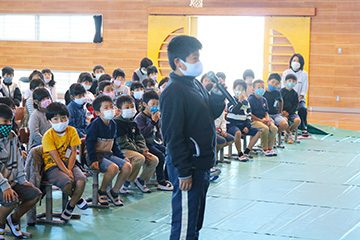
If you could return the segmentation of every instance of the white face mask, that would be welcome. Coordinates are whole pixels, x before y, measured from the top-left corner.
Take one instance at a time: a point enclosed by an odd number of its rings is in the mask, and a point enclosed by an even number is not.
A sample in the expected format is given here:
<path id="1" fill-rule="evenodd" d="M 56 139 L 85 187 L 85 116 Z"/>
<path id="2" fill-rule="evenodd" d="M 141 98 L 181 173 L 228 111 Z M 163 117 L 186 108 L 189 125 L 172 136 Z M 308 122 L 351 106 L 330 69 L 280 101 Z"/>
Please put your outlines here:
<path id="1" fill-rule="evenodd" d="M 108 110 L 107 110 L 103 112 L 104 118 L 104 119 L 108 120 L 112 120 L 114 117 L 114 110 L 112 109 Z"/>
<path id="2" fill-rule="evenodd" d="M 108 96 L 112 99 L 116 98 L 115 97 L 115 93 L 113 92 L 103 92 L 103 94 Z"/>
<path id="3" fill-rule="evenodd" d="M 83 98 L 75 99 L 74 100 L 75 103 L 79 105 L 83 105 L 86 101 L 87 100 L 84 96 Z"/>
<path id="4" fill-rule="evenodd" d="M 69 122 L 68 120 L 65 122 L 55 123 L 51 123 L 52 127 L 56 132 L 61 133 L 65 131 L 68 126 Z"/>
<path id="5" fill-rule="evenodd" d="M 294 62 L 294 60 L 291 64 L 291 67 L 295 72 L 299 70 L 300 68 L 300 63 L 298 62 Z"/>
<path id="6" fill-rule="evenodd" d="M 184 61 L 180 59 L 181 62 L 186 66 L 186 70 L 179 68 L 182 73 L 186 76 L 195 77 L 200 76 L 203 71 L 203 66 L 201 62 L 202 61 L 195 62 L 197 63 L 192 64 L 185 62 Z"/>
<path id="7" fill-rule="evenodd" d="M 91 87 L 91 85 L 82 84 L 86 91 L 88 91 Z"/>
<path id="8" fill-rule="evenodd" d="M 115 86 L 120 87 L 122 84 L 123 83 L 119 80 L 114 80 L 114 82 L 113 82 Z"/>
<path id="9" fill-rule="evenodd" d="M 97 73 L 96 75 L 95 73 L 95 77 L 98 81 L 99 79 L 103 74 L 104 73 L 102 73 Z"/>
<path id="10" fill-rule="evenodd" d="M 48 83 L 51 81 L 51 78 L 44 78 L 44 80 L 47 84 Z"/>
<path id="11" fill-rule="evenodd" d="M 136 114 L 136 109 L 134 108 L 130 108 L 132 109 L 125 109 L 121 110 L 122 112 L 122 117 L 125 119 L 129 119 L 133 118 Z"/>
<path id="12" fill-rule="evenodd" d="M 135 91 L 134 94 L 134 98 L 138 100 L 142 99 L 144 92 L 145 91 Z"/>

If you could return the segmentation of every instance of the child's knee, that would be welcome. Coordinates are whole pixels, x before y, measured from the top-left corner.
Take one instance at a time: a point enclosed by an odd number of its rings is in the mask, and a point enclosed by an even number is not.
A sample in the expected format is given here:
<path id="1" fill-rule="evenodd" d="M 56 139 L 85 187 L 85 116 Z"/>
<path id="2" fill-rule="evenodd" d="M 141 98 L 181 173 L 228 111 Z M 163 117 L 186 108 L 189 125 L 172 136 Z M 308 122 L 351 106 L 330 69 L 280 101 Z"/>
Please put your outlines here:
<path id="1" fill-rule="evenodd" d="M 117 165 L 113 163 L 108 167 L 108 168 L 106 172 L 109 174 L 114 175 L 116 175 L 119 171 L 119 169 Z"/>
<path id="2" fill-rule="evenodd" d="M 301 119 L 297 117 L 297 118 L 294 119 L 294 123 L 295 125 L 299 125 L 301 123 Z"/>
<path id="3" fill-rule="evenodd" d="M 269 134 L 269 127 L 267 126 L 265 126 L 261 128 L 261 129 L 262 134 L 266 134 L 265 135 Z"/>
<path id="4" fill-rule="evenodd" d="M 132 171 L 132 165 L 128 162 L 126 162 L 123 166 L 121 170 L 122 173 L 126 174 L 130 174 Z"/>
<path id="5" fill-rule="evenodd" d="M 285 129 L 289 127 L 289 126 L 286 120 L 284 120 L 280 122 L 279 127 L 281 129 Z"/>
<path id="6" fill-rule="evenodd" d="M 140 154 L 138 155 L 133 159 L 132 164 L 134 166 L 140 166 L 138 165 L 142 166 L 144 164 L 145 160 L 145 156 L 144 155 L 140 155 Z"/>
<path id="7" fill-rule="evenodd" d="M 147 160 L 151 166 L 155 166 L 156 168 L 157 164 L 158 166 L 159 160 L 156 156 L 151 157 L 153 158 L 147 159 Z"/>
<path id="8" fill-rule="evenodd" d="M 242 138 L 241 137 L 241 131 L 239 130 L 235 132 L 235 137 L 238 139 Z"/>

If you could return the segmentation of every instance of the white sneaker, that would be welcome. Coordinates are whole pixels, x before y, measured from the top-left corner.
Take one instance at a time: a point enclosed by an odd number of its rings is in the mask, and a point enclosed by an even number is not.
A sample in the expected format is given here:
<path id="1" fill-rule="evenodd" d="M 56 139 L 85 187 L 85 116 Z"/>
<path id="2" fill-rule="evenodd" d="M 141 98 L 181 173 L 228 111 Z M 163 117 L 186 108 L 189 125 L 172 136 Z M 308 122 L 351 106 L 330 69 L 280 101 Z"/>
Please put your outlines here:
<path id="1" fill-rule="evenodd" d="M 273 152 L 272 153 L 272 156 L 277 156 L 277 151 L 273 149 L 269 151 Z"/>
<path id="2" fill-rule="evenodd" d="M 10 229 L 13 235 L 18 238 L 22 237 L 22 234 L 21 229 L 19 224 L 14 224 L 12 220 L 11 214 L 6 218 L 6 222 Z"/>
<path id="3" fill-rule="evenodd" d="M 239 162 L 240 161 L 245 162 L 249 161 L 249 159 L 247 155 L 246 154 L 242 154 L 244 155 L 238 157 Z"/>
<path id="4" fill-rule="evenodd" d="M 151 193 L 151 190 L 146 186 L 144 181 L 139 178 L 137 178 L 134 183 L 135 183 L 136 186 L 141 192 L 146 193 Z"/>
<path id="5" fill-rule="evenodd" d="M 272 150 L 266 150 L 265 152 L 264 150 L 264 154 L 267 158 L 268 157 L 274 156 Z"/>
<path id="6" fill-rule="evenodd" d="M 165 184 L 159 184 L 157 185 L 157 189 L 163 191 L 173 191 L 173 184 L 172 186 L 171 182 L 167 181 L 165 181 Z"/>

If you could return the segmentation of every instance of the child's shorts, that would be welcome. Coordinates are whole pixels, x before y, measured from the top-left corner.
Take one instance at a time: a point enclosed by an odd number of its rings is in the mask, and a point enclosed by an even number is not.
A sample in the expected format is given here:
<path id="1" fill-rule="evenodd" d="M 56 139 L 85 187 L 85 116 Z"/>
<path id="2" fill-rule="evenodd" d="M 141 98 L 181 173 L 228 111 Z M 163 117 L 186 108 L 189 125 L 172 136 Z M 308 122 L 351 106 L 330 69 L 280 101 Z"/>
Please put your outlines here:
<path id="1" fill-rule="evenodd" d="M 22 202 L 29 201 L 41 196 L 42 194 L 42 192 L 37 188 L 33 186 L 22 185 L 17 183 L 15 185 L 11 187 L 17 194 L 20 202 Z M 12 207 L 17 204 L 19 203 L 17 202 L 4 202 L 3 195 L 3 193 L 0 189 L 0 204 L 5 207 Z"/>
<path id="2" fill-rule="evenodd" d="M 109 166 L 114 163 L 118 166 L 119 169 L 123 169 L 122 168 L 126 162 L 126 160 L 122 159 L 112 155 L 108 155 L 110 156 L 104 156 L 103 160 L 100 162 L 99 163 L 99 168 L 102 173 L 106 172 Z"/>
<path id="3" fill-rule="evenodd" d="M 287 119 L 285 118 L 280 114 L 276 114 L 274 115 L 270 115 L 270 116 L 273 120 L 276 126 L 279 126 L 282 121 L 286 121 L 287 123 Z"/>
<path id="4" fill-rule="evenodd" d="M 82 171 L 81 172 L 80 168 L 75 165 L 72 170 L 74 178 L 74 181 L 71 180 L 69 176 L 59 169 L 57 166 L 49 168 L 45 173 L 45 178 L 49 183 L 58 187 L 64 190 L 64 188 L 67 184 L 75 182 L 81 180 L 86 181 L 86 177 Z"/>
<path id="5" fill-rule="evenodd" d="M 289 115 L 288 119 L 290 122 L 294 122 L 294 119 L 299 118 L 299 115 L 297 114 L 292 114 L 290 115 Z"/>
<path id="6" fill-rule="evenodd" d="M 228 132 L 227 137 L 223 137 L 221 134 L 217 133 L 216 136 L 216 141 L 217 145 L 221 145 L 225 144 L 229 142 L 233 142 L 234 140 L 234 136 L 229 133 Z"/>
<path id="7" fill-rule="evenodd" d="M 255 128 L 251 126 L 252 127 L 245 126 L 247 125 L 245 124 L 240 124 L 238 125 L 229 127 L 227 132 L 232 135 L 235 136 L 235 134 L 237 131 L 241 131 L 242 134 L 245 134 L 243 131 L 244 128 L 247 127 L 249 129 L 248 133 L 246 133 L 246 135 L 251 136 L 255 136 L 259 130 L 260 129 Z"/>

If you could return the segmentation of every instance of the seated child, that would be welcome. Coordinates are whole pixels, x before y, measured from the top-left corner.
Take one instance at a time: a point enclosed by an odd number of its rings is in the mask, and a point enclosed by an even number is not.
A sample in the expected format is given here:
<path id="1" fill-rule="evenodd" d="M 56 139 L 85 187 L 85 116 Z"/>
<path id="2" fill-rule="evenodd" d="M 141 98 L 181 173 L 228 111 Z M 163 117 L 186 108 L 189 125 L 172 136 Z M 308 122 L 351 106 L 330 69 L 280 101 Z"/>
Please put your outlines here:
<path id="1" fill-rule="evenodd" d="M 245 70 L 243 74 L 243 78 L 247 85 L 247 89 L 246 93 L 248 97 L 249 96 L 254 92 L 252 81 L 253 83 L 254 77 L 255 79 L 254 72 L 250 69 L 246 69 L 248 70 Z"/>
<path id="2" fill-rule="evenodd" d="M 273 120 L 274 121 L 276 126 L 279 128 L 279 132 L 287 131 L 289 127 L 287 119 L 284 118 L 281 114 L 283 103 L 282 97 L 280 91 L 281 80 L 281 76 L 280 75 L 276 73 L 271 73 L 268 79 L 268 87 L 264 95 L 267 101 L 269 110 L 269 115 Z"/>
<path id="3" fill-rule="evenodd" d="M 159 102 L 159 98 L 158 94 L 154 91 L 149 91 L 144 93 L 143 98 L 143 111 L 136 116 L 135 121 L 141 133 L 145 139 L 147 148 L 148 148 L 150 153 L 155 155 L 158 159 L 159 163 L 156 168 L 156 175 L 158 184 L 156 189 L 167 191 L 172 191 L 173 187 L 171 183 L 166 179 L 164 171 L 165 159 L 165 147 L 163 144 L 162 135 L 160 129 L 160 121 Z"/>
<path id="4" fill-rule="evenodd" d="M 30 84 L 30 88 L 28 93 L 29 95 L 25 100 L 26 109 L 29 116 L 33 113 L 34 109 L 33 100 L 32 95 L 34 90 L 38 88 L 43 88 L 45 87 L 45 83 L 40 79 L 36 78 L 32 80 L 31 80 Z"/>
<path id="5" fill-rule="evenodd" d="M 142 83 L 146 90 L 147 91 L 155 90 L 157 89 L 156 86 L 156 81 L 150 78 L 147 78 L 143 80 Z"/>
<path id="6" fill-rule="evenodd" d="M 122 69 L 118 68 L 114 70 L 112 75 L 113 79 L 113 85 L 115 92 L 115 98 L 119 97 L 121 95 L 126 94 L 130 94 L 130 89 L 125 84 L 126 80 L 125 79 L 125 73 Z"/>
<path id="7" fill-rule="evenodd" d="M 115 95 L 112 82 L 108 81 L 101 81 L 103 82 L 99 82 L 98 89 L 98 95 L 102 95 L 101 94 L 108 96 L 114 101 L 115 99 Z"/>
<path id="8" fill-rule="evenodd" d="M 291 133 L 295 130 L 297 130 L 297 129 L 301 122 L 300 118 L 296 113 L 298 106 L 298 96 L 297 92 L 293 89 L 296 84 L 297 80 L 297 77 L 293 74 L 288 74 L 285 78 L 285 87 L 281 89 L 281 93 L 283 98 L 284 103 L 282 112 L 282 116 L 292 123 L 288 129 L 287 130 L 286 129 L 287 133 L 285 136 L 285 140 L 290 144 L 294 141 Z"/>
<path id="9" fill-rule="evenodd" d="M 101 65 L 95 65 L 92 72 L 93 80 L 92 85 L 90 89 L 87 91 L 89 91 L 95 95 L 97 93 L 98 83 L 99 80 L 102 75 L 105 74 L 105 70 L 103 66 Z"/>
<path id="10" fill-rule="evenodd" d="M 69 92 L 72 99 L 72 100 L 67 106 L 67 108 L 69 112 L 70 117 L 69 118 L 69 125 L 75 127 L 80 138 L 82 138 L 86 136 L 86 128 L 87 124 L 86 119 L 86 111 L 84 106 L 86 102 L 86 91 L 84 87 L 79 83 L 75 83 L 70 86 Z"/>
<path id="11" fill-rule="evenodd" d="M 5 239 L 5 223 L 9 226 L 12 233 L 15 237 L 20 238 L 22 237 L 20 222 L 21 217 L 36 205 L 42 194 L 40 190 L 27 181 L 26 182 L 24 167 L 24 161 L 19 151 L 20 144 L 15 133 L 11 131 L 12 127 L 13 113 L 9 106 L 0 103 L 0 160 L 0 239 Z"/>
<path id="12" fill-rule="evenodd" d="M 93 79 L 90 73 L 86 72 L 81 72 L 83 73 L 80 73 L 77 83 L 80 83 L 85 88 L 86 92 L 87 105 L 88 104 L 92 104 L 92 103 L 95 98 L 92 92 L 89 91 L 92 85 Z M 64 97 L 65 101 L 65 105 L 67 105 L 72 101 L 69 90 L 67 90 Z"/>
<path id="13" fill-rule="evenodd" d="M 216 150 L 219 151 L 220 149 L 230 145 L 234 142 L 234 136 L 228 133 L 227 132 L 227 122 L 225 118 L 225 116 L 226 112 L 224 111 L 220 117 L 215 120 L 215 125 L 217 133 L 216 138 Z"/>
<path id="14" fill-rule="evenodd" d="M 93 105 L 95 112 L 98 117 L 94 119 L 86 129 L 86 138 L 87 160 L 89 166 L 93 169 L 104 173 L 103 181 L 98 192 L 99 194 L 99 203 L 102 205 L 108 205 L 108 198 L 116 206 L 123 206 L 123 203 L 119 196 L 119 192 L 122 186 L 132 171 L 131 165 L 122 153 L 118 144 L 114 140 L 116 136 L 117 128 L 116 124 L 113 119 L 114 115 L 114 107 L 111 97 L 104 95 L 100 95 L 94 100 Z M 107 194 L 107 186 L 111 183 L 114 178 L 117 178 L 113 187 Z"/>
<path id="15" fill-rule="evenodd" d="M 144 92 L 144 87 L 142 83 L 140 82 L 134 82 L 131 84 L 130 91 L 131 95 L 135 101 L 135 105 L 137 113 L 141 112 L 142 110 L 142 99 Z"/>
<path id="16" fill-rule="evenodd" d="M 156 67 L 157 66 L 151 65 L 153 66 L 150 66 L 146 68 L 147 72 L 147 78 L 151 79 L 155 81 L 155 83 L 157 83 L 158 71 Z"/>
<path id="17" fill-rule="evenodd" d="M 34 90 L 33 95 L 33 101 L 35 109 L 29 119 L 28 126 L 30 134 L 29 141 L 30 148 L 41 145 L 42 138 L 46 131 L 51 128 L 51 124 L 46 117 L 46 109 L 52 102 L 52 100 L 49 91 L 45 88 L 39 88 Z"/>
<path id="18" fill-rule="evenodd" d="M 0 104 L 4 104 L 8 106 L 12 111 L 14 115 L 15 117 L 16 108 L 16 106 L 14 102 L 11 98 L 7 97 L 0 97 Z M 12 118 L 12 131 L 14 131 L 18 136 L 19 128 L 19 127 L 15 120 L 15 118 L 16 117 Z"/>
<path id="19" fill-rule="evenodd" d="M 118 130 L 116 138 L 116 142 L 120 145 L 122 150 L 127 158 L 129 158 L 132 165 L 132 172 L 129 178 L 129 182 L 134 182 L 137 187 L 144 193 L 150 193 L 151 191 L 145 184 L 151 177 L 154 173 L 159 161 L 157 157 L 149 152 L 149 150 L 146 145 L 144 137 L 141 134 L 139 129 L 133 119 L 136 113 L 135 106 L 133 98 L 127 95 L 124 95 L 119 97 L 116 101 L 116 105 L 119 110 L 120 116 L 116 117 L 115 120 Z M 141 167 L 143 167 L 143 171 L 139 177 L 137 177 L 139 173 Z"/>
<path id="20" fill-rule="evenodd" d="M 241 161 L 249 161 L 250 156 L 250 152 L 256 143 L 260 136 L 260 131 L 252 126 L 250 118 L 251 111 L 249 103 L 246 99 L 247 97 L 246 93 L 247 89 L 247 85 L 245 81 L 239 79 L 234 81 L 233 85 L 233 89 L 235 96 L 233 97 L 237 100 L 238 104 L 237 106 L 233 106 L 230 104 L 228 104 L 228 113 L 226 119 L 228 123 L 227 126 L 227 132 L 235 137 L 235 145 L 238 152 L 238 159 Z M 245 136 L 247 135 L 251 136 L 250 141 L 246 149 L 242 152 L 241 136 L 243 135 Z"/>
<path id="21" fill-rule="evenodd" d="M 254 80 L 253 83 L 254 93 L 249 96 L 248 100 L 250 104 L 252 113 L 252 118 L 253 122 L 252 125 L 256 128 L 261 129 L 261 143 L 265 156 L 277 156 L 276 150 L 273 150 L 276 134 L 278 132 L 278 128 L 274 124 L 268 113 L 268 107 L 267 100 L 263 96 L 265 92 L 264 85 L 264 80 Z"/>
<path id="22" fill-rule="evenodd" d="M 14 75 L 14 70 L 11 66 L 7 66 L 3 68 L 2 69 L 2 79 L 0 79 L 0 96 L 6 97 L 10 97 L 14 102 L 17 107 L 19 107 L 21 102 L 22 102 L 22 95 L 20 89 L 17 84 L 13 81 Z"/>
<path id="23" fill-rule="evenodd" d="M 51 123 L 52 128 L 49 129 L 44 135 L 42 140 L 44 168 L 44 178 L 50 183 L 60 188 L 71 197 L 61 215 L 61 219 L 65 221 L 69 221 L 75 206 L 83 210 L 88 208 L 87 201 L 81 197 L 85 189 L 86 177 L 79 167 L 75 165 L 77 151 L 77 147 L 82 143 L 74 127 L 68 126 L 69 120 L 69 114 L 65 105 L 58 102 L 53 102 L 47 108 L 46 117 Z"/>

